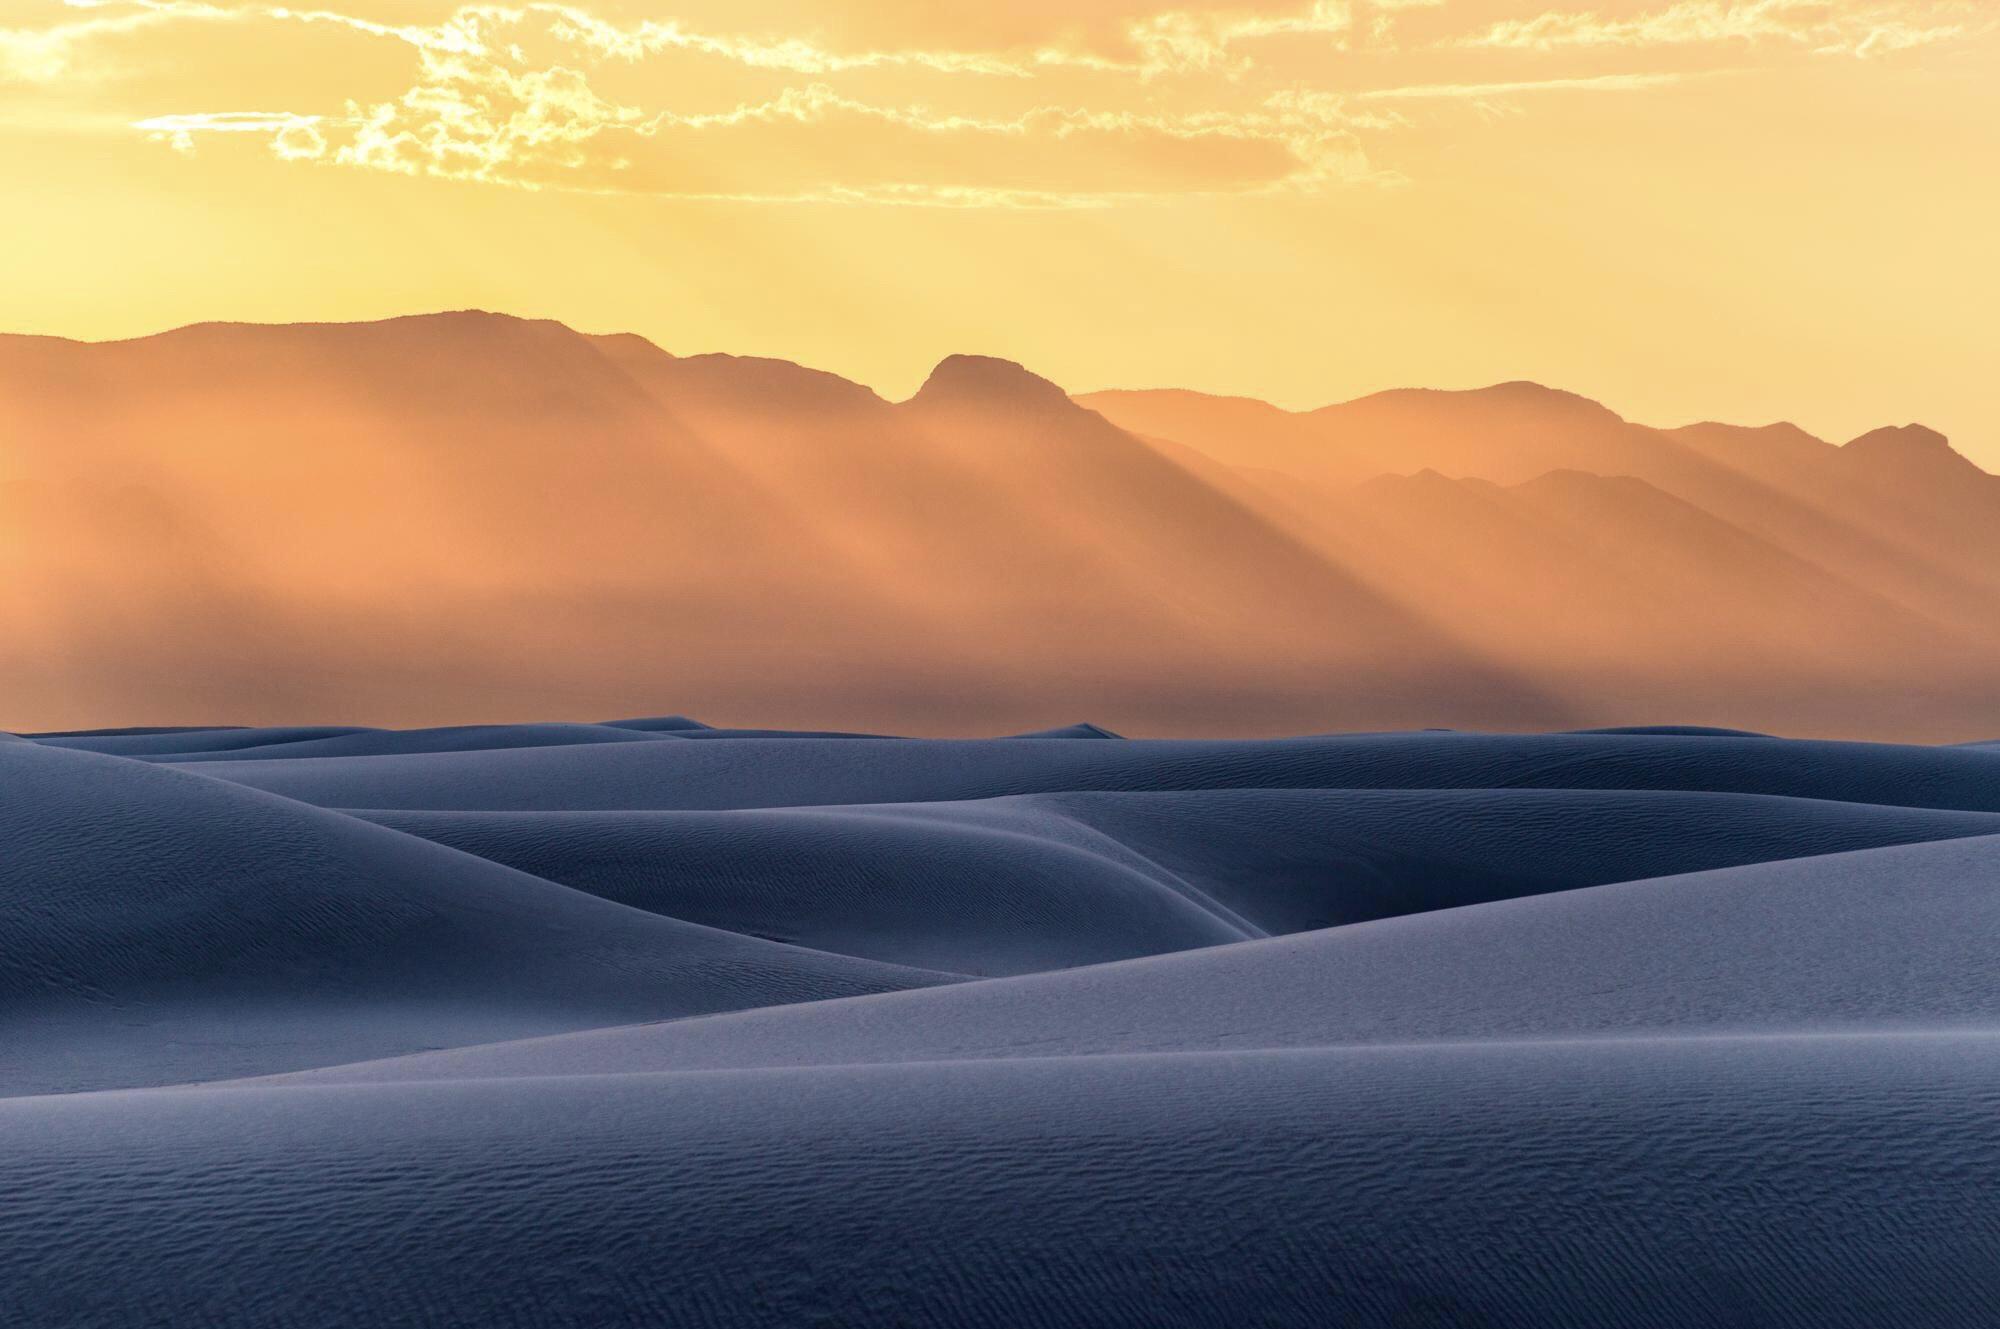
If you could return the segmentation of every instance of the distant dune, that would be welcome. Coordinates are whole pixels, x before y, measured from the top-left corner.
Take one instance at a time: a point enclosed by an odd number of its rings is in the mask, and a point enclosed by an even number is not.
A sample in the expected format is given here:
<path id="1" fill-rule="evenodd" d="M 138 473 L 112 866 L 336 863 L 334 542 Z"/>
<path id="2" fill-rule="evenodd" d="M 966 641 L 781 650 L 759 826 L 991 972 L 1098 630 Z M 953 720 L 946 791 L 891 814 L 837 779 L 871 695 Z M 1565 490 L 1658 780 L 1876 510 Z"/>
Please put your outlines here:
<path id="1" fill-rule="evenodd" d="M 557 324 L 468 312 L 347 325 L 201 325 L 123 343 L 0 337 L 0 721 L 21 729 L 213 721 L 462 724 L 508 715 L 638 713 L 663 706 L 790 726 L 971 734 L 1035 730 L 1089 713 L 1119 732 L 1195 735 L 1455 725 L 1510 729 L 1684 721 L 1815 735 L 1929 740 L 1986 738 L 2000 729 L 2000 484 L 1920 425 L 1880 430 L 1835 447 L 1789 426 L 1645 428 L 1579 396 L 1519 382 L 1471 392 L 1396 391 L 1306 413 L 1180 391 L 1067 394 L 1016 364 L 950 356 L 907 403 L 784 361 L 667 354 L 636 336 L 584 336 Z"/>
<path id="2" fill-rule="evenodd" d="M 2000 749 L 1797 741 L 1689 725 L 1516 737 L 1442 731 L 1254 741 L 1126 740 L 1096 725 L 976 742 L 728 729 L 672 718 L 410 731 L 349 728 L 118 730 L 0 737 L 0 1324 L 115 1326 L 297 1324 L 1324 1324 L 1963 1325 L 2000 1311 L 1994 1104 L 2000 1097 Z"/>

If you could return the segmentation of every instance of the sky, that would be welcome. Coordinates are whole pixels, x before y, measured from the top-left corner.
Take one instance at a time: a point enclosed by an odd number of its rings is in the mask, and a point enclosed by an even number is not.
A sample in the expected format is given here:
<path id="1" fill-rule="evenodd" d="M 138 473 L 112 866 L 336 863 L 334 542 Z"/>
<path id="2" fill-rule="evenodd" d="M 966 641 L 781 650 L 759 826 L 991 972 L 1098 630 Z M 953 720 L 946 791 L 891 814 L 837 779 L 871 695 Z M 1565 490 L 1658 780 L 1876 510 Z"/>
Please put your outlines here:
<path id="1" fill-rule="evenodd" d="M 2000 403 L 1991 368 L 2000 273 L 2000 5 L 1991 0 L 1535 0 L 1260 0 L 1217 8 L 1122 0 L 940 5 L 926 0 L 632 0 L 456 5 L 425 0 L 326 0 L 322 9 L 228 0 L 0 0 L 0 329 L 103 340 L 207 320 L 347 320 L 467 306 L 556 318 L 587 331 L 637 331 L 671 351 L 774 355 L 842 373 L 900 398 L 951 351 L 1011 357 L 1075 390 L 1177 385 L 1307 407 L 1397 385 L 1464 387 L 1523 377 L 1584 392 L 1645 423 L 1794 421 L 1837 441 L 1881 424 L 1924 420 L 2000 471 Z"/>

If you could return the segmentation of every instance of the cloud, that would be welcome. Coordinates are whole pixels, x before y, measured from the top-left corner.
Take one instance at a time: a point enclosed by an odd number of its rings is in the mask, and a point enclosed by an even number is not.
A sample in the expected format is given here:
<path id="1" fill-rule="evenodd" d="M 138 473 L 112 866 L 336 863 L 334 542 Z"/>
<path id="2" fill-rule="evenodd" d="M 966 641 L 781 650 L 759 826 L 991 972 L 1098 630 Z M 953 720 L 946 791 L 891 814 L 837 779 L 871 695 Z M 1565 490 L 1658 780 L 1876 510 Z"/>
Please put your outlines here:
<path id="1" fill-rule="evenodd" d="M 1690 76 L 1677 73 L 1643 73 L 1478 83 L 1429 84 L 1374 89 L 1354 94 L 1358 101 L 1407 100 L 1482 100 L 1499 97 L 1546 92 L 1617 92 L 1649 90 L 1681 82 Z"/>
<path id="2" fill-rule="evenodd" d="M 228 11 L 203 3 L 162 3 L 66 21 L 40 28 L 0 27 L 0 82 L 49 83 L 86 77 L 91 73 L 83 57 L 97 43 L 186 18 L 228 18 Z M 69 8 L 86 10 L 104 7 L 93 0 L 65 0 Z"/>
<path id="3" fill-rule="evenodd" d="M 526 12 L 547 16 L 551 33 L 562 40 L 591 49 L 604 56 L 633 61 L 668 50 L 718 57 L 749 67 L 812 75 L 897 67 L 1008 77 L 1031 77 L 1034 62 L 997 53 L 938 50 L 888 50 L 836 51 L 797 37 L 775 40 L 699 32 L 676 20 L 645 20 L 625 28 L 569 4 L 540 3 L 527 5 Z"/>
<path id="4" fill-rule="evenodd" d="M 577 70 L 509 70 L 458 56 L 425 56 L 425 80 L 395 100 L 347 107 L 342 115 L 314 117 L 237 113 L 156 117 L 140 125 L 186 151 L 194 134 L 267 131 L 274 150 L 287 159 L 537 190 L 548 188 L 762 202 L 884 202 L 902 206 L 1075 208 L 1195 193 L 1301 191 L 1383 177 L 1369 166 L 1354 129 L 1389 124 L 1384 117 L 1349 112 L 1342 98 L 1278 92 L 1252 108 L 1178 113 L 1043 104 L 1010 116 L 973 115 L 861 100 L 819 83 L 715 112 L 649 112 L 605 98 Z"/>
<path id="5" fill-rule="evenodd" d="M 1643 92 L 1704 73 L 1566 73 L 1539 78 L 1461 78 L 1352 91 L 1341 86 L 1345 70 L 1371 73 L 1436 48 L 1399 53 L 1388 25 L 1417 9 L 1449 22 L 1441 0 L 1244 0 L 1235 5 L 1152 7 L 1124 0 L 1089 30 L 1027 32 L 1019 19 L 985 46 L 942 28 L 910 44 L 705 28 L 678 17 L 612 19 L 571 0 L 461 3 L 426 22 L 391 22 L 330 7 L 303 9 L 256 0 L 66 0 L 83 17 L 30 33 L 0 32 L 6 67 L 42 81 L 88 73 L 94 43 L 175 25 L 268 24 L 339 31 L 385 44 L 364 88 L 326 78 L 318 102 L 273 112 L 157 107 L 130 120 L 141 133 L 188 153 L 207 135 L 260 139 L 283 161 L 501 186 L 674 197 L 952 207 L 1097 207 L 1140 200 L 1228 194 L 1305 194 L 1401 179 L 1371 159 L 1373 139 L 1408 128 L 1428 103 L 1469 102 L 1497 115 L 1496 99 L 1556 92 Z M 1679 0 L 1665 8 L 1620 18 L 1559 11 L 1505 20 L 1444 44 L 1498 52 L 1771 40 L 1868 56 L 1942 40 L 1958 0 Z M 243 100 L 268 106 L 268 83 Z"/>
<path id="6" fill-rule="evenodd" d="M 1251 57 L 1239 53 L 1244 44 L 1279 36 L 1344 37 L 1354 25 L 1351 6 L 1343 0 L 1316 0 L 1305 8 L 1291 13 L 1267 14 L 1175 10 L 1138 20 L 1128 26 L 1126 36 L 1139 55 L 1135 69 L 1144 78 L 1163 74 L 1219 71 L 1239 75 L 1251 66 Z"/>
<path id="7" fill-rule="evenodd" d="M 683 197 L 970 207 L 1079 207 L 1200 193 L 1299 192 L 1391 177 L 1370 166 L 1356 131 L 1390 125 L 1389 116 L 1352 112 L 1338 95 L 1281 89 L 1175 105 L 1133 104 L 1129 98 L 1031 104 L 1009 112 L 963 110 L 842 91 L 823 79 L 717 109 L 685 110 L 608 94 L 601 76 L 666 50 L 718 57 L 783 74 L 897 67 L 1008 79 L 1032 78 L 1035 65 L 1070 59 L 1041 50 L 1018 60 L 934 51 L 831 54 L 813 44 L 716 38 L 663 22 L 616 27 L 567 4 L 528 4 L 517 9 L 465 5 L 436 25 L 393 27 L 318 11 L 262 10 L 285 22 L 336 23 L 409 45 L 417 70 L 402 93 L 316 113 L 205 112 L 146 117 L 136 127 L 184 152 L 203 134 L 265 133 L 275 154 L 288 160 L 536 190 L 552 188 Z M 1140 79 L 1200 66 L 1204 41 L 1225 52 L 1240 41 L 1345 30 L 1347 7 L 1319 3 L 1293 14 L 1218 18 L 1181 26 L 1200 40 L 1139 40 Z"/>
<path id="8" fill-rule="evenodd" d="M 331 134 L 316 157 L 339 164 L 414 175 L 529 185 L 550 169 L 577 170 L 590 166 L 602 138 L 652 133 L 656 123 L 637 108 L 619 105 L 599 95 L 580 72 L 562 67 L 516 70 L 481 57 L 423 50 L 424 79 L 397 99 L 363 107 L 350 103 L 346 115 L 328 123 Z"/>
<path id="9" fill-rule="evenodd" d="M 325 141 L 317 126 L 321 117 L 279 112 L 244 112 L 169 114 L 135 122 L 134 127 L 186 155 L 195 150 L 197 136 L 215 133 L 266 135 L 276 156 L 289 160 L 308 159 L 320 155 Z"/>
<path id="10" fill-rule="evenodd" d="M 1935 0 L 1931 3 L 1827 0 L 1680 0 L 1666 8 L 1627 18 L 1604 18 L 1596 12 L 1546 12 L 1534 17 L 1498 21 L 1464 43 L 1476 47 L 1549 51 L 1567 47 L 1649 47 L 1725 43 L 1781 42 L 1807 47 L 1819 53 L 1869 56 L 1948 40 L 1968 34 L 1970 9 L 1960 0 Z"/>

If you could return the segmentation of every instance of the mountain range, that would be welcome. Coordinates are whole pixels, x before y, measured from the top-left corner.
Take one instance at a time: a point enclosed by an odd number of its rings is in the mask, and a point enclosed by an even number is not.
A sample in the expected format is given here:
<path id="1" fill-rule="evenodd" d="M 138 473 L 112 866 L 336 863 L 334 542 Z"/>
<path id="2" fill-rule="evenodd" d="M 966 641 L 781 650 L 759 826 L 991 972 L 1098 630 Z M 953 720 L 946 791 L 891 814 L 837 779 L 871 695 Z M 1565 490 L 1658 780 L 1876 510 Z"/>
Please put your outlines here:
<path id="1" fill-rule="evenodd" d="M 120 343 L 0 336 L 0 729 L 316 720 L 441 725 L 532 712 L 585 718 L 668 709 L 802 727 L 969 733 L 1033 729 L 1086 716 L 1118 730 L 1188 736 L 1444 726 L 1519 729 L 1685 722 L 1845 737 L 1973 741 L 2000 731 L 2000 483 L 1920 424 L 1876 430 L 1837 447 L 1791 425 L 1644 427 L 1585 397 L 1522 382 L 1463 392 L 1402 389 L 1307 412 L 1177 390 L 1071 394 L 1013 362 L 955 354 L 906 402 L 780 359 L 671 355 L 635 335 L 589 336 L 555 323 L 467 311 L 356 324 L 205 324 Z"/>

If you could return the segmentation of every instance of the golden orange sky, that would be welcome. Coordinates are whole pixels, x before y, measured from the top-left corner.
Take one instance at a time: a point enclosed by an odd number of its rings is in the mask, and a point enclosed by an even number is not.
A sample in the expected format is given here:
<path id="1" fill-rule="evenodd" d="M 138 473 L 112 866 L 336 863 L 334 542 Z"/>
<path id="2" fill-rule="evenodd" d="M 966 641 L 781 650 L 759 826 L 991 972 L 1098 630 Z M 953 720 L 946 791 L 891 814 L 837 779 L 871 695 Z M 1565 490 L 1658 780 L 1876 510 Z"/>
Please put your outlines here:
<path id="1" fill-rule="evenodd" d="M 1130 0 L 938 5 L 920 0 L 607 0 L 520 6 L 345 0 L 310 9 L 230 0 L 0 0 L 0 329 L 108 339 L 205 319 L 339 320 L 472 305 L 645 334 L 672 351 L 728 350 L 793 358 L 905 395 L 943 353 L 974 350 L 1018 359 L 1074 389 L 1173 384 L 1310 406 L 1392 385 L 1464 386 L 1524 377 L 1578 389 L 1648 423 L 1789 418 L 1833 438 L 1915 418 L 1944 429 L 1969 456 L 2000 470 L 2000 403 L 1990 365 L 2000 290 L 2000 7 L 1988 0 L 1583 0 L 1284 0 L 1209 8 Z"/>

